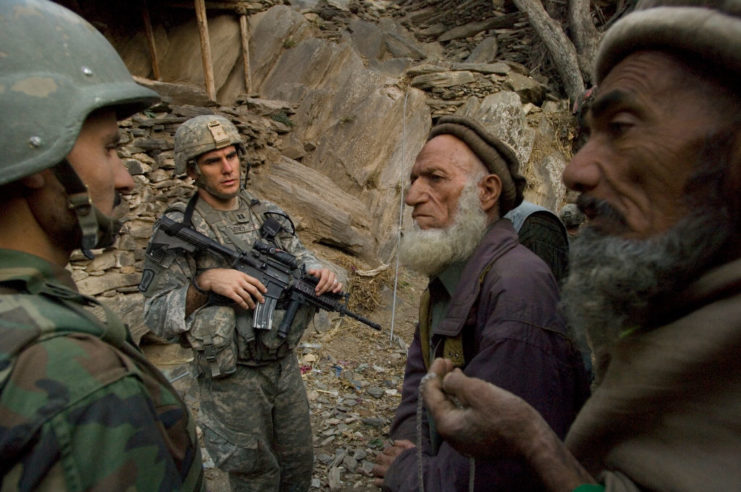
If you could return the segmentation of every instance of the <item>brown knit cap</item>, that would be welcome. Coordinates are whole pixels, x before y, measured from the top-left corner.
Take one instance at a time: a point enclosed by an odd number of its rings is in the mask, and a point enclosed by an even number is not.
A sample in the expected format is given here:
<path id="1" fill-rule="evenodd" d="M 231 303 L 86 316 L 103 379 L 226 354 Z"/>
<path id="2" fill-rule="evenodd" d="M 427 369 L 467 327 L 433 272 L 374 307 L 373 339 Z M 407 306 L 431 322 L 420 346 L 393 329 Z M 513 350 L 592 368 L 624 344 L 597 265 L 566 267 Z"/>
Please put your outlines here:
<path id="1" fill-rule="evenodd" d="M 463 141 L 483 163 L 492 174 L 496 174 L 502 182 L 502 191 L 499 200 L 499 211 L 502 216 L 512 209 L 518 206 L 523 200 L 523 191 L 526 185 L 526 179 L 519 172 L 519 162 L 513 149 L 505 143 L 489 134 L 482 125 L 465 117 L 455 116 L 444 116 L 439 119 L 435 126 L 431 129 L 428 140 L 443 134 L 449 134 Z"/>

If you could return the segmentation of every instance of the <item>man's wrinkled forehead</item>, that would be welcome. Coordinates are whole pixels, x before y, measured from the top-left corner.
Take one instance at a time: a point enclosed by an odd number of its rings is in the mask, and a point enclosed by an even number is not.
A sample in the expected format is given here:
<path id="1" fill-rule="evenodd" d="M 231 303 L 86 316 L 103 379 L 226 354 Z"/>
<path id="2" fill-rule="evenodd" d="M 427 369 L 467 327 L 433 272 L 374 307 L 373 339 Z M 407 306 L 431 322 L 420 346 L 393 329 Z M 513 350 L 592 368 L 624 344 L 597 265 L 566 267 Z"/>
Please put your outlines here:
<path id="1" fill-rule="evenodd" d="M 480 161 L 469 147 L 462 141 L 453 135 L 445 134 L 441 134 L 430 139 L 423 147 L 416 159 L 411 173 L 421 173 L 422 169 L 426 174 L 432 171 L 453 172 L 469 172 L 472 162 Z"/>

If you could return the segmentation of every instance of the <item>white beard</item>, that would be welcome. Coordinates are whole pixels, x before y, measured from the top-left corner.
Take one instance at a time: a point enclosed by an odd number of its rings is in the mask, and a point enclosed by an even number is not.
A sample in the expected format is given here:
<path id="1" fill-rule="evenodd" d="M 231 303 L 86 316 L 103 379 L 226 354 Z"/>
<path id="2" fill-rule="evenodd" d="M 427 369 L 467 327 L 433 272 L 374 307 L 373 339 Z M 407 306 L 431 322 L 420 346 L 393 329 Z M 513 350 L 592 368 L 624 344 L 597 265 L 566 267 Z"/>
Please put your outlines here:
<path id="1" fill-rule="evenodd" d="M 485 212 L 481 209 L 478 188 L 479 179 L 473 178 L 465 186 L 460 196 L 453 223 L 445 229 L 431 229 L 421 230 L 415 222 L 412 230 L 406 233 L 402 239 L 399 252 L 401 262 L 410 269 L 429 276 L 439 273 L 452 263 L 468 259 L 474 251 L 485 234 L 488 224 L 488 218 Z"/>

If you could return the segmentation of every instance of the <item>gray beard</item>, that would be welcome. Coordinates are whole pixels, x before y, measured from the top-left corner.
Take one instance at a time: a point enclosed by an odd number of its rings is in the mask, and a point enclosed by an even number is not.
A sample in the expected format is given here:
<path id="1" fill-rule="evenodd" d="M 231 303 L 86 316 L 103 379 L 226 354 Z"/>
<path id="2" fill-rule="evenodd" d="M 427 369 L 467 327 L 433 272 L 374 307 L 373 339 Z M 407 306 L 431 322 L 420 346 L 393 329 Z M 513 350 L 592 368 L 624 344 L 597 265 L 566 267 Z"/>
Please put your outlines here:
<path id="1" fill-rule="evenodd" d="M 412 230 L 405 233 L 400 245 L 399 253 L 401 262 L 410 269 L 429 276 L 439 273 L 453 263 L 466 260 L 471 256 L 486 232 L 488 224 L 488 218 L 485 212 L 481 209 L 477 184 L 479 180 L 474 178 L 468 182 L 461 193 L 453 224 L 444 229 L 431 229 L 421 230 L 415 222 Z"/>
<path id="2" fill-rule="evenodd" d="M 688 284 L 705 272 L 730 239 L 733 228 L 730 218 L 718 209 L 705 207 L 692 213 L 663 235 L 646 240 L 638 240 L 607 236 L 590 227 L 585 227 L 570 247 L 570 273 L 562 289 L 563 307 L 571 328 L 582 345 L 588 344 L 593 353 L 596 374 L 599 380 L 604 370 L 609 347 L 623 334 L 638 328 L 654 325 L 678 310 L 674 301 L 677 294 L 686 288 Z"/>

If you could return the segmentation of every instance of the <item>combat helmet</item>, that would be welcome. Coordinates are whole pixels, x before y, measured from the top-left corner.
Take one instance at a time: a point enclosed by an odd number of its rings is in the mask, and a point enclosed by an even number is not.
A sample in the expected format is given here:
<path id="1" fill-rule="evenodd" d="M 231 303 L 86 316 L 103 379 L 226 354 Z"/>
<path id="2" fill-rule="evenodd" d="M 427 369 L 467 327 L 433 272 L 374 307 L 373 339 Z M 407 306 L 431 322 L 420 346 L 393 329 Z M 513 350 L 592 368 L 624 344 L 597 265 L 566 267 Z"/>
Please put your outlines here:
<path id="1" fill-rule="evenodd" d="M 180 175 L 185 174 L 189 166 L 195 166 L 197 157 L 207 152 L 235 145 L 241 156 L 245 155 L 245 149 L 242 138 L 237 129 L 228 119 L 221 115 L 201 115 L 191 118 L 180 125 L 176 132 L 174 142 L 175 174 Z"/>
<path id="2" fill-rule="evenodd" d="M 63 160 L 75 144 L 83 123 L 90 113 L 103 107 L 115 107 L 119 119 L 149 106 L 160 98 L 156 93 L 135 83 L 116 51 L 104 37 L 90 24 L 72 12 L 47 0 L 3 0 L 0 4 L 0 112 L 3 120 L 3 129 L 0 140 L 3 151 L 0 157 L 0 184 L 4 184 L 53 166 Z"/>
<path id="3" fill-rule="evenodd" d="M 120 119 L 147 107 L 160 99 L 156 93 L 135 83 L 120 57 L 104 36 L 85 20 L 65 8 L 46 0 L 1 0 L 0 5 L 0 112 L 3 130 L 0 134 L 0 186 L 52 167 L 70 197 L 76 197 L 69 205 L 75 210 L 83 233 L 82 248 L 89 255 L 89 248 L 104 246 L 106 241 L 112 241 L 112 235 L 105 233 L 106 239 L 100 237 L 101 221 L 110 220 L 92 206 L 85 187 L 66 159 L 77 139 L 86 118 L 95 110 L 111 107 Z"/>

